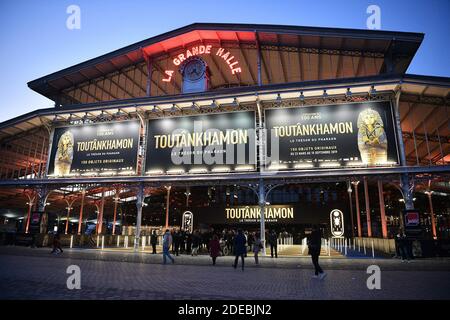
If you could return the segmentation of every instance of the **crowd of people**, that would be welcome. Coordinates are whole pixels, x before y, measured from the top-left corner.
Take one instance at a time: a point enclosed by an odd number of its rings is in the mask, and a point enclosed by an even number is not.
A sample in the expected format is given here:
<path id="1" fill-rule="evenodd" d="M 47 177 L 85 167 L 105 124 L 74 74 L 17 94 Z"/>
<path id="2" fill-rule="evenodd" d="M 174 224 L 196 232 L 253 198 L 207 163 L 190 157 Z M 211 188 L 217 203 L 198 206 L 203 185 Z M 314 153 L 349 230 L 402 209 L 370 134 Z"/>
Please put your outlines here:
<path id="1" fill-rule="evenodd" d="M 220 255 L 233 255 L 234 251 L 235 241 L 239 234 L 239 230 L 235 229 L 225 229 L 221 231 L 217 231 L 213 229 L 205 230 L 195 230 L 191 233 L 180 229 L 170 230 L 171 242 L 169 250 L 173 255 L 177 256 L 180 254 L 189 254 L 195 256 L 202 254 L 210 253 L 210 244 L 212 240 L 217 240 L 219 244 L 218 249 Z M 244 254 L 246 255 L 250 252 L 255 252 L 255 248 L 257 249 L 262 245 L 259 233 L 255 232 L 241 230 L 245 240 Z M 278 256 L 277 248 L 278 238 L 285 235 L 283 234 L 278 235 L 274 229 L 267 233 L 265 238 L 271 250 L 271 256 L 277 258 Z M 154 229 L 150 237 L 150 243 L 153 248 L 153 254 L 156 254 L 156 247 L 159 242 L 157 237 L 162 236 L 162 242 L 164 242 L 164 236 L 166 236 L 167 230 L 163 235 L 158 235 Z"/>

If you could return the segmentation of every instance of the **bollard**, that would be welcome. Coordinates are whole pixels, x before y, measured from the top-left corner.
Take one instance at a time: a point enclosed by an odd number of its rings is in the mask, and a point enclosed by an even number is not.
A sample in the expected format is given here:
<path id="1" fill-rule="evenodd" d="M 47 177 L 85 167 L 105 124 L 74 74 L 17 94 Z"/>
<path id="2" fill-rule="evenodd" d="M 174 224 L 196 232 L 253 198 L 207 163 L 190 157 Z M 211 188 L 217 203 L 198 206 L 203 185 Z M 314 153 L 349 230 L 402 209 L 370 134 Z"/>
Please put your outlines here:
<path id="1" fill-rule="evenodd" d="M 73 248 L 73 235 L 71 235 L 70 246 L 70 248 Z"/>
<path id="2" fill-rule="evenodd" d="M 372 250 L 372 257 L 374 258 L 375 257 L 374 252 L 374 245 L 373 238 L 371 242 Z"/>
<path id="3" fill-rule="evenodd" d="M 124 239 L 124 247 L 127 248 L 128 248 L 128 235 L 126 235 Z"/>
<path id="4" fill-rule="evenodd" d="M 368 254 L 366 252 L 366 250 L 365 239 L 363 239 L 363 245 L 364 255 Z"/>
<path id="5" fill-rule="evenodd" d="M 344 244 L 345 251 L 344 255 L 347 256 L 347 239 L 345 239 Z"/>
<path id="6" fill-rule="evenodd" d="M 97 245 L 97 249 L 99 246 L 99 235 L 97 235 L 97 244 L 96 242 Z"/>
<path id="7" fill-rule="evenodd" d="M 104 237 L 102 234 L 102 247 L 101 247 L 103 251 L 104 247 Z"/>
<path id="8" fill-rule="evenodd" d="M 120 235 L 118 235 L 117 238 L 117 247 L 119 247 L 120 243 Z"/>
<path id="9" fill-rule="evenodd" d="M 358 237 L 358 251 L 361 252 L 361 247 L 360 240 Z"/>
<path id="10" fill-rule="evenodd" d="M 145 249 L 146 241 L 146 236 L 143 236 L 142 239 L 142 251 L 146 250 Z"/>

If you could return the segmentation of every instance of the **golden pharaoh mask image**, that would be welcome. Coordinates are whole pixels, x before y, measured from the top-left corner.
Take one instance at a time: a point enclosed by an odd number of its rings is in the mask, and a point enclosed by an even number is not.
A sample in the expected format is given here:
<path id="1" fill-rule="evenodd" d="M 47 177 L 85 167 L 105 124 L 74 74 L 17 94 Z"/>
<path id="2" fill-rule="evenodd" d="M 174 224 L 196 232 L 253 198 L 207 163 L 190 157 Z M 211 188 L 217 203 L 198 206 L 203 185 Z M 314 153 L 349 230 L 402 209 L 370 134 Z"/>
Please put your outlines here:
<path id="1" fill-rule="evenodd" d="M 54 173 L 56 176 L 60 176 L 69 175 L 73 158 L 73 154 L 74 140 L 73 135 L 70 131 L 66 131 L 60 138 L 59 140 L 55 158 L 54 168 Z"/>
<path id="2" fill-rule="evenodd" d="M 358 131 L 358 146 L 363 164 L 372 165 L 382 164 L 387 162 L 387 140 L 383 122 L 379 113 L 370 108 L 363 111 L 359 114 L 357 123 Z"/>

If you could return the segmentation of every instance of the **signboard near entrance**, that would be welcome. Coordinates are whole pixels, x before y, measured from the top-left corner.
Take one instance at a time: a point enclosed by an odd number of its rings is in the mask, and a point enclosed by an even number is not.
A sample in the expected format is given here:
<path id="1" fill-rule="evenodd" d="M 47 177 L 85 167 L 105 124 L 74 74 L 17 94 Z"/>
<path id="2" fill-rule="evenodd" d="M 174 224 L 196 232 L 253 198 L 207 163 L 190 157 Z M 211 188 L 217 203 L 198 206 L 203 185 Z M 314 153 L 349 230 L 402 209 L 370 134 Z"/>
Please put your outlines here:
<path id="1" fill-rule="evenodd" d="M 124 121 L 120 122 L 89 124 L 81 126 L 75 126 L 55 128 L 50 153 L 48 169 L 48 175 L 58 177 L 68 177 L 85 173 L 92 173 L 106 175 L 110 175 L 118 173 L 127 173 L 132 174 L 136 173 L 139 142 L 140 121 Z"/>
<path id="2" fill-rule="evenodd" d="M 268 136 L 267 141 L 268 158 L 267 169 L 271 170 L 321 168 L 396 165 L 398 161 L 397 143 L 392 110 L 390 102 L 366 102 L 364 103 L 357 103 L 276 109 L 269 109 L 265 111 L 265 119 Z"/>
<path id="3" fill-rule="evenodd" d="M 240 171 L 244 169 L 248 171 L 254 170 L 256 166 L 255 121 L 255 113 L 250 111 L 227 113 L 157 119 L 150 119 L 148 123 L 146 159 L 146 174 L 173 174 L 196 173 L 208 173 Z"/>

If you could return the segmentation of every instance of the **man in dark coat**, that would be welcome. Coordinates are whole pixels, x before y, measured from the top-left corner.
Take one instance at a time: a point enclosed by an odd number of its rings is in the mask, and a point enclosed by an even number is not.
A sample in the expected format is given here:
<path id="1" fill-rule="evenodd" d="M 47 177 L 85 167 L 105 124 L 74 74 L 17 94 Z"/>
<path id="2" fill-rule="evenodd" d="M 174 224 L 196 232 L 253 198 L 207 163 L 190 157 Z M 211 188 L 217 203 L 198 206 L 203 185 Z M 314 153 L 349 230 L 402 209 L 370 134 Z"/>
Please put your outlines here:
<path id="1" fill-rule="evenodd" d="M 239 257 L 241 257 L 242 263 L 242 270 L 244 270 L 244 256 L 246 253 L 246 239 L 241 229 L 239 229 L 237 234 L 234 239 L 234 243 L 233 248 L 234 246 L 235 260 L 233 266 L 236 270 Z"/>
<path id="2" fill-rule="evenodd" d="M 153 250 L 152 249 L 152 254 L 156 254 L 157 253 L 156 251 L 157 239 L 157 235 L 155 230 L 153 230 L 153 231 L 150 238 L 150 242 Z"/>
<path id="3" fill-rule="evenodd" d="M 323 271 L 319 264 L 319 257 L 321 250 L 321 232 L 317 225 L 314 225 L 311 233 L 308 238 L 308 245 L 309 253 L 311 256 L 313 265 L 314 265 L 315 270 L 315 274 L 312 278 L 318 278 L 321 280 L 326 277 L 327 274 Z"/>
<path id="4" fill-rule="evenodd" d="M 273 258 L 275 253 L 275 255 L 276 259 L 277 257 L 277 235 L 275 231 L 276 230 L 272 230 L 269 236 L 269 241 L 271 252 L 271 257 Z"/>

